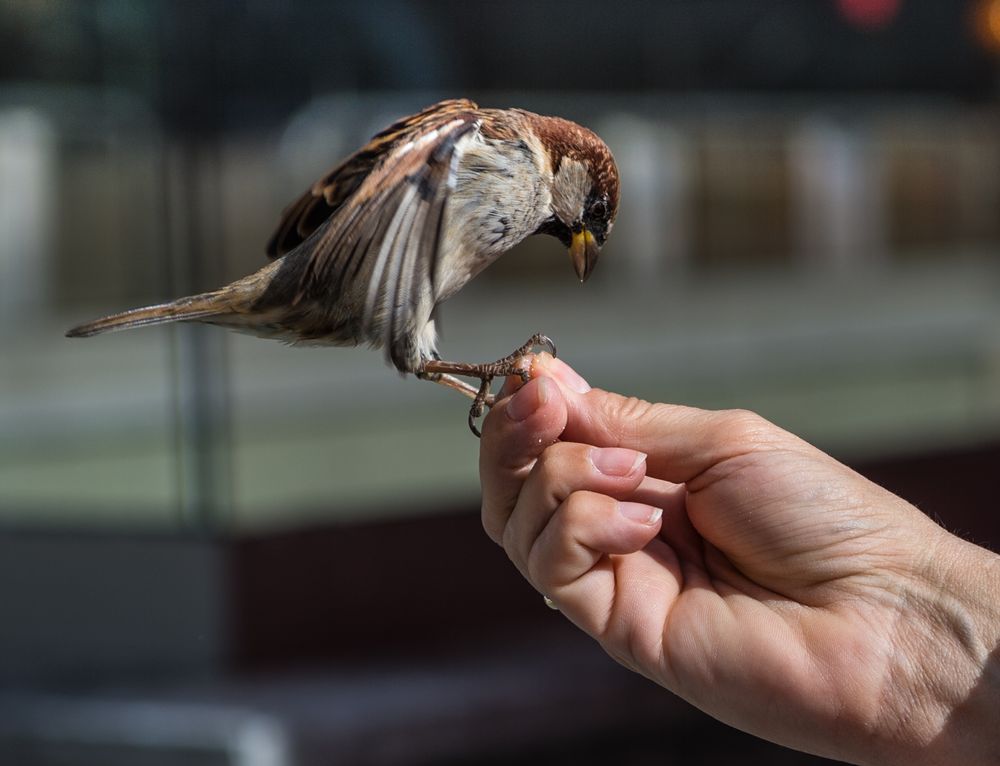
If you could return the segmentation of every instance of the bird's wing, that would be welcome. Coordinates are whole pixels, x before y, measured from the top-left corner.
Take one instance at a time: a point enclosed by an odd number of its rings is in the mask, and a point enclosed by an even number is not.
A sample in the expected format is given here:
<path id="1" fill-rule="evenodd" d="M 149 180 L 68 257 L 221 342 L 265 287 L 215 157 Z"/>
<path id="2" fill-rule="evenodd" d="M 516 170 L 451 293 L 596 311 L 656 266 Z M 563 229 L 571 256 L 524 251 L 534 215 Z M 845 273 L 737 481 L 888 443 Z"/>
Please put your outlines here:
<path id="1" fill-rule="evenodd" d="M 267 254 L 271 259 L 284 255 L 302 243 L 339 209 L 352 194 L 357 191 L 367 177 L 378 170 L 394 151 L 428 130 L 433 129 L 461 114 L 467 114 L 477 109 L 477 105 L 468 99 L 453 99 L 439 102 L 414 115 L 401 119 L 376 135 L 364 147 L 332 169 L 318 180 L 283 211 L 278 225 L 267 243 Z"/>
<path id="2" fill-rule="evenodd" d="M 419 123 L 407 122 L 406 140 L 395 139 L 393 147 L 304 246 L 310 248 L 309 259 L 302 276 L 296 301 L 310 296 L 321 299 L 353 293 L 357 284 L 364 285 L 362 329 L 364 337 L 381 340 L 392 362 L 400 369 L 411 369 L 419 352 L 413 347 L 422 328 L 416 325 L 416 317 L 430 317 L 436 290 L 438 256 L 447 199 L 454 186 L 464 138 L 478 130 L 480 123 L 476 113 L 449 109 Z"/>

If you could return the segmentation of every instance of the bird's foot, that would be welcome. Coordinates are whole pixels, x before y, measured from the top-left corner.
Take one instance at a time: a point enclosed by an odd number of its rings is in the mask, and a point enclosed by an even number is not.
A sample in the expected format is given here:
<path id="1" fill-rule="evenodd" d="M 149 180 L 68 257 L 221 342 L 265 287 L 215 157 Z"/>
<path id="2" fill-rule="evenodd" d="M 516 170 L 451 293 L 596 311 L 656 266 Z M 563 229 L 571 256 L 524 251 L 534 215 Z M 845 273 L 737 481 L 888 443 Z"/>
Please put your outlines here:
<path id="1" fill-rule="evenodd" d="M 418 377 L 434 381 L 458 390 L 472 398 L 473 403 L 469 413 L 469 427 L 478 438 L 481 434 L 476 423 L 488 407 L 492 407 L 497 398 L 490 391 L 494 378 L 518 375 L 525 384 L 531 378 L 531 363 L 529 357 L 539 347 L 555 356 L 556 348 L 551 339 L 542 334 L 534 334 L 527 342 L 510 354 L 493 362 L 478 364 L 458 363 L 436 360 L 425 362 L 417 372 Z M 454 376 L 477 378 L 482 382 L 478 389 L 460 380 Z"/>

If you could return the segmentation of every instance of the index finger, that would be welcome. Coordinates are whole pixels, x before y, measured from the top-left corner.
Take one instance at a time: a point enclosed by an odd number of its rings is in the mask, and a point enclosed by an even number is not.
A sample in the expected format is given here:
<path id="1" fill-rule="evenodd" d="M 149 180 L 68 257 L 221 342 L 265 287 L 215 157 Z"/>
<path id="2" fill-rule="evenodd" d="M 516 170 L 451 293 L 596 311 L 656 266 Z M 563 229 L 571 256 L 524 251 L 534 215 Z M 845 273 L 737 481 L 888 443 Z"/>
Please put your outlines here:
<path id="1" fill-rule="evenodd" d="M 562 439 L 602 447 L 624 447 L 649 454 L 648 474 L 675 483 L 688 483 L 724 461 L 753 451 L 795 445 L 799 448 L 807 445 L 754 413 L 740 410 L 713 411 L 672 404 L 653 403 L 575 384 L 579 376 L 563 361 L 541 353 L 536 359 L 531 372 L 540 378 L 549 377 L 558 384 L 568 414 Z"/>
<path id="2" fill-rule="evenodd" d="M 520 492 L 523 483 L 540 454 L 558 438 L 566 426 L 567 418 L 566 403 L 556 382 L 544 377 L 537 377 L 528 382 L 513 395 L 497 403 L 490 411 L 483 423 L 480 447 L 480 477 L 483 495 L 482 506 L 482 522 L 487 533 L 496 543 L 501 544 L 503 533 Z"/>

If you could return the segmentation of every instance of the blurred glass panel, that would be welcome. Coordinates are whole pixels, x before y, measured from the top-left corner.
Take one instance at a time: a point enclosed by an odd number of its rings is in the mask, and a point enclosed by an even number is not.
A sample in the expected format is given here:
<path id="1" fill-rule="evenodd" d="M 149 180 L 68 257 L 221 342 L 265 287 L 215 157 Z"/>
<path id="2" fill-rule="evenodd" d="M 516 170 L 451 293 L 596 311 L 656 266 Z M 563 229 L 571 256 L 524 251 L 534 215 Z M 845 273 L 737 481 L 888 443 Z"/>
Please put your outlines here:
<path id="1" fill-rule="evenodd" d="M 946 107 L 898 117 L 884 124 L 882 132 L 884 152 L 889 169 L 889 185 L 891 246 L 904 257 L 923 256 L 939 259 L 941 250 L 960 244 L 970 246 L 995 245 L 1000 239 L 1000 174 L 1000 143 L 997 132 L 997 114 L 988 112 L 963 114 Z"/>
<path id="2" fill-rule="evenodd" d="M 0 368 L 0 511 L 6 521 L 118 524 L 164 526 L 174 524 L 177 484 L 173 453 L 171 349 L 167 336 L 122 337 L 120 343 L 82 346 L 61 338 L 70 317 L 79 318 L 80 306 L 115 306 L 126 300 L 143 300 L 157 294 L 164 274 L 163 251 L 158 245 L 160 184 L 157 172 L 159 129 L 139 102 L 114 93 L 19 87 L 4 91 L 0 109 L 0 209 L 0 269 L 3 287 L 0 293 L 2 364 Z"/>
<path id="3" fill-rule="evenodd" d="M 729 114 L 730 119 L 708 119 L 699 141 L 700 157 L 694 216 L 697 223 L 697 262 L 707 267 L 744 266 L 786 260 L 791 256 L 789 216 L 790 210 L 786 143 L 781 131 L 789 124 L 775 123 L 759 114 L 737 114 Z"/>

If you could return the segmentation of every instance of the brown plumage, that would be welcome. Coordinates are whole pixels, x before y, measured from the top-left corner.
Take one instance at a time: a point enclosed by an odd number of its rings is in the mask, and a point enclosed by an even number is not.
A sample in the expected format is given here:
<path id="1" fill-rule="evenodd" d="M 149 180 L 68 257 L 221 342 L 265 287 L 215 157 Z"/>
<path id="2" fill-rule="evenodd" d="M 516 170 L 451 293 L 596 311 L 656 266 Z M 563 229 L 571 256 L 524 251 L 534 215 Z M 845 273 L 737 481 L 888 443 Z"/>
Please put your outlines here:
<path id="1" fill-rule="evenodd" d="M 518 110 L 481 109 L 469 100 L 448 100 L 394 123 L 316 182 L 286 209 L 266 248 L 272 262 L 256 272 L 215 291 L 110 316 L 70 329 L 68 337 L 83 337 L 113 330 L 178 321 L 206 322 L 295 343 L 349 345 L 363 343 L 383 348 L 397 369 L 447 384 L 475 397 L 478 406 L 489 402 L 489 379 L 513 371 L 514 356 L 489 365 L 451 364 L 438 360 L 434 318 L 438 306 L 494 260 L 533 232 L 555 235 L 568 247 L 579 278 L 584 281 L 591 271 L 617 213 L 619 190 L 617 169 L 609 149 L 594 133 L 569 121 Z M 452 377 L 454 373 L 482 379 L 479 390 Z"/>

